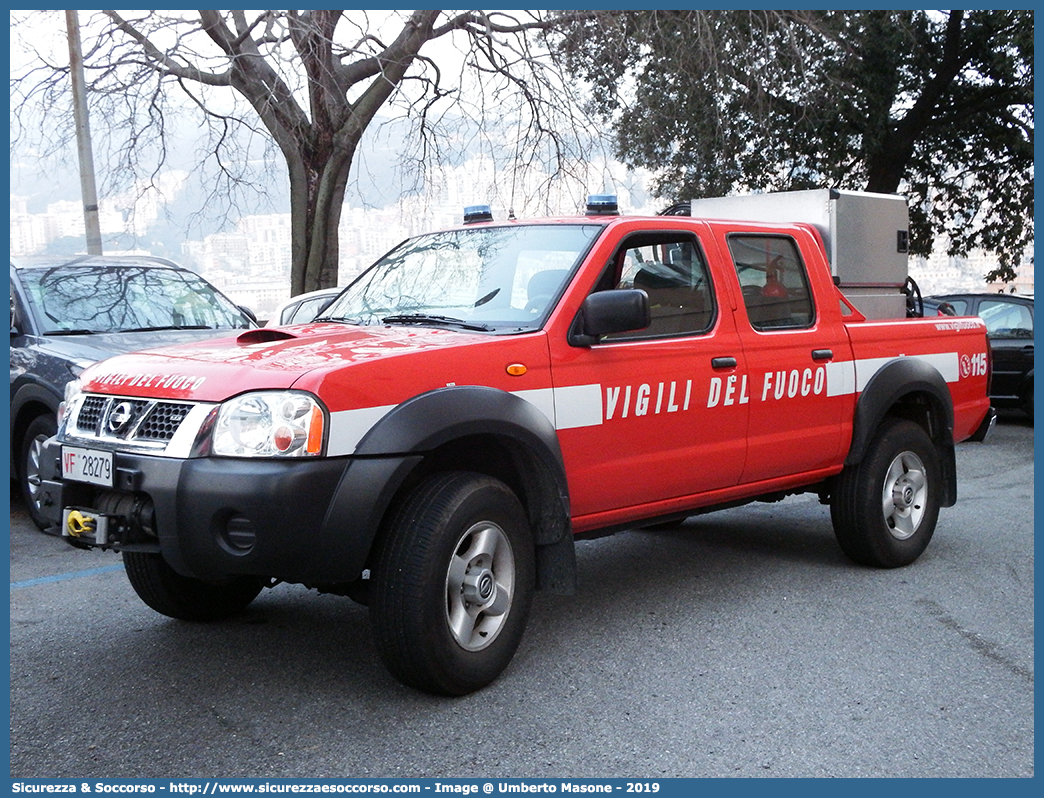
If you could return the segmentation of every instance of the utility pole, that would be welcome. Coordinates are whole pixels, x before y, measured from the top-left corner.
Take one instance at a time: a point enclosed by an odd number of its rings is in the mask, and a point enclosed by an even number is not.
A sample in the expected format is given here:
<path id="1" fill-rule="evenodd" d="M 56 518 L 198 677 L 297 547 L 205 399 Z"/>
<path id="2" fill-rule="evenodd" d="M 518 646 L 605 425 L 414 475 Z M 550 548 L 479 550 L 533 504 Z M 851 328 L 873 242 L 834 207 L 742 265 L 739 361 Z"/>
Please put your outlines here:
<path id="1" fill-rule="evenodd" d="M 70 55 L 70 74 L 72 87 L 74 116 L 80 171 L 81 189 L 84 211 L 87 251 L 89 255 L 102 255 L 102 248 L 99 215 L 88 114 L 82 52 L 78 21 L 77 10 L 66 10 L 67 33 Z"/>

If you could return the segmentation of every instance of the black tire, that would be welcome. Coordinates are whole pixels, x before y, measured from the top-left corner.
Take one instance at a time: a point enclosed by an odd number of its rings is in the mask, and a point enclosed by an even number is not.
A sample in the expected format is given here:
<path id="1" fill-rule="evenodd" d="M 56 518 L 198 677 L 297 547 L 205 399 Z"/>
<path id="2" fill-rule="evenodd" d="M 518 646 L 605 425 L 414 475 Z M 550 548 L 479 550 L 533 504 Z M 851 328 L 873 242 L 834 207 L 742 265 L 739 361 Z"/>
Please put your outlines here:
<path id="1" fill-rule="evenodd" d="M 1021 407 L 1024 413 L 1032 420 L 1034 419 L 1034 397 L 1033 384 L 1031 381 L 1023 391 L 1021 399 Z"/>
<path id="2" fill-rule="evenodd" d="M 535 582 L 534 550 L 530 528 L 523 508 L 514 493 L 501 481 L 475 473 L 452 472 L 434 475 L 418 485 L 394 513 L 383 533 L 371 578 L 370 615 L 376 646 L 384 663 L 396 678 L 409 686 L 435 694 L 464 695 L 488 685 L 507 667 L 521 640 L 528 617 Z"/>
<path id="3" fill-rule="evenodd" d="M 128 578 L 135 591 L 145 604 L 161 614 L 177 619 L 191 621 L 216 621 L 238 613 L 251 603 L 264 586 L 262 580 L 255 577 L 234 577 L 217 583 L 213 583 L 183 576 L 174 571 L 158 553 L 123 552 L 123 561 Z"/>
<path id="4" fill-rule="evenodd" d="M 18 479 L 22 497 L 31 518 L 38 528 L 44 529 L 49 525 L 42 514 L 42 507 L 40 503 L 41 491 L 41 458 L 43 442 L 57 433 L 57 422 L 53 415 L 47 414 L 36 417 L 28 426 L 20 443 L 18 467 Z"/>
<path id="5" fill-rule="evenodd" d="M 844 553 L 857 563 L 884 568 L 905 566 L 915 561 L 926 548 L 935 530 L 940 507 L 939 491 L 941 476 L 938 454 L 924 429 L 913 422 L 899 419 L 886 419 L 869 445 L 861 463 L 853 467 L 846 467 L 838 477 L 831 503 L 831 516 L 837 540 Z"/>

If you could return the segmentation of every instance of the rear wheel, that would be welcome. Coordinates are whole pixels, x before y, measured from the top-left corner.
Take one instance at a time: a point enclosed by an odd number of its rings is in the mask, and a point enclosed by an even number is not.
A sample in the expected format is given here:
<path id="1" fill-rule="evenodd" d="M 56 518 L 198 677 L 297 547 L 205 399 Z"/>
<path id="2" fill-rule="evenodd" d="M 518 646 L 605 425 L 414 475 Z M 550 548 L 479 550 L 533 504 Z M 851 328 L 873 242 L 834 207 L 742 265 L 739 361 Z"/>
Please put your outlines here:
<path id="1" fill-rule="evenodd" d="M 218 582 L 209 582 L 183 576 L 174 571 L 158 553 L 123 552 L 123 560 L 129 581 L 141 600 L 154 610 L 169 617 L 190 621 L 215 621 L 231 616 L 248 606 L 261 591 L 264 583 L 257 577 L 234 577 Z"/>
<path id="2" fill-rule="evenodd" d="M 46 414 L 37 417 L 28 425 L 20 444 L 18 466 L 19 470 L 18 477 L 22 498 L 33 522 L 41 529 L 46 528 L 48 524 L 43 515 L 41 502 L 42 494 L 41 460 L 44 442 L 57 433 L 57 424 L 54 415 Z"/>
<path id="3" fill-rule="evenodd" d="M 831 517 L 838 542 L 845 554 L 858 563 L 885 568 L 904 566 L 916 560 L 927 546 L 934 532 L 940 507 L 939 494 L 941 471 L 935 447 L 922 427 L 908 420 L 890 419 L 884 422 L 869 446 L 861 463 L 844 469 L 838 478 L 831 504 Z"/>
<path id="4" fill-rule="evenodd" d="M 463 695 L 487 686 L 506 668 L 518 646 L 526 624 L 534 586 L 534 555 L 531 534 L 523 507 L 513 492 L 499 480 L 473 473 L 457 472 L 435 475 L 419 485 L 396 510 L 379 549 L 371 584 L 370 616 L 377 648 L 388 669 L 404 684 L 436 694 Z"/>

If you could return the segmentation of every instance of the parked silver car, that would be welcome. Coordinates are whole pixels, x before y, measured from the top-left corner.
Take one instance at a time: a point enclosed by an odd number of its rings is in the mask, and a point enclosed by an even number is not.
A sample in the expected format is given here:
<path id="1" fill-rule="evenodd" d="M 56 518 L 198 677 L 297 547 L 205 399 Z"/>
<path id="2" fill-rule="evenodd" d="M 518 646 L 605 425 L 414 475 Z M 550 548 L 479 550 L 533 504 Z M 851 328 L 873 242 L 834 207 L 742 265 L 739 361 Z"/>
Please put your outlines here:
<path id="1" fill-rule="evenodd" d="M 343 288 L 334 287 L 301 294 L 295 296 L 278 306 L 266 326 L 278 326 L 311 322 L 332 303 L 333 299 L 340 294 Z"/>

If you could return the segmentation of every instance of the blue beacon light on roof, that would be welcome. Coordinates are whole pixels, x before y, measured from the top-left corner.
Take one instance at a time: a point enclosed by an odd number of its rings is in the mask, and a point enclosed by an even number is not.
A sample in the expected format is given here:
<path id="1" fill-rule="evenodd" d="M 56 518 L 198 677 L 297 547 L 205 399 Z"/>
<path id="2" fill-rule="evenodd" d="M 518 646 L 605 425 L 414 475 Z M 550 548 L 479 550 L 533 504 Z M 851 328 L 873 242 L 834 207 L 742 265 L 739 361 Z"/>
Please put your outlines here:
<path id="1" fill-rule="evenodd" d="M 473 205 L 464 207 L 464 223 L 468 224 L 493 221 L 493 218 L 490 205 Z"/>
<path id="2" fill-rule="evenodd" d="M 617 196 L 612 194 L 593 194 L 588 196 L 586 210 L 588 215 L 619 215 Z"/>

